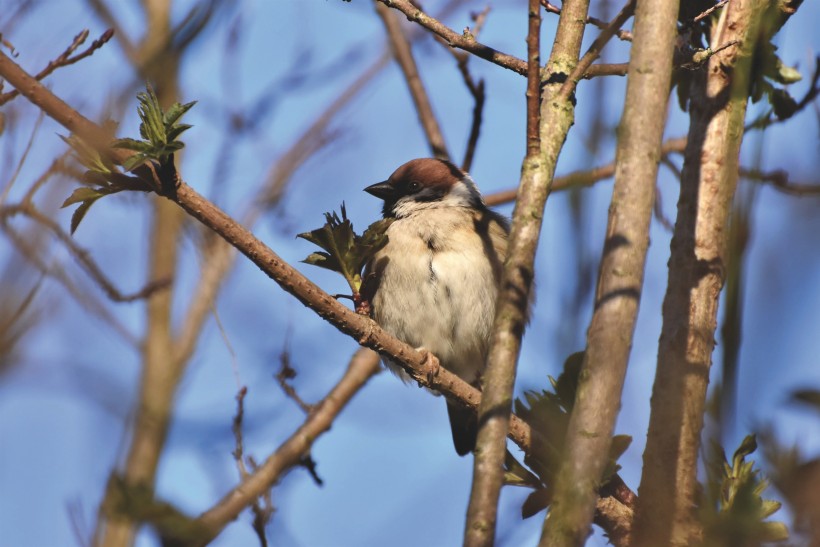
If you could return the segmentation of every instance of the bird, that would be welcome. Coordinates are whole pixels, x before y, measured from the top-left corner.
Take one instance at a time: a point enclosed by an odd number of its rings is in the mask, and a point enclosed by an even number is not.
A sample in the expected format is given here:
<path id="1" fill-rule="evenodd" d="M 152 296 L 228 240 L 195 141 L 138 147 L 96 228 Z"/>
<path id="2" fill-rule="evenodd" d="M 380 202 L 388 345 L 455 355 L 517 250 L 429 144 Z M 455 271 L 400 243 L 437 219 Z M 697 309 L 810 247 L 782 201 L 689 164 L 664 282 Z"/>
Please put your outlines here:
<path id="1" fill-rule="evenodd" d="M 412 159 L 397 168 L 387 180 L 365 187 L 365 191 L 383 201 L 382 216 L 393 220 L 386 231 L 387 243 L 367 263 L 363 277 L 370 300 L 372 317 L 384 330 L 406 343 L 438 358 L 440 365 L 479 389 L 488 354 L 496 304 L 509 237 L 509 222 L 504 216 L 489 209 L 470 175 L 447 160 L 432 158 Z M 447 405 L 455 450 L 461 457 L 474 451 L 478 426 L 474 412 L 448 400 Z M 389 359 L 382 359 L 387 367 L 408 383 L 410 377 L 399 365 Z"/>

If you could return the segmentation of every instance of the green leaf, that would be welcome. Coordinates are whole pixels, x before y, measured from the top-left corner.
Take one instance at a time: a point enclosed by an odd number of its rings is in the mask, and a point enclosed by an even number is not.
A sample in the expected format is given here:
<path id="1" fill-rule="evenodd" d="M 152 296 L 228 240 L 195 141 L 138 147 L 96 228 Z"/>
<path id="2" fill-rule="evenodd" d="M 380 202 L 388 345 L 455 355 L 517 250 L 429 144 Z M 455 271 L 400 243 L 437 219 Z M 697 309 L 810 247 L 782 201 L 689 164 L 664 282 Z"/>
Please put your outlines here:
<path id="1" fill-rule="evenodd" d="M 302 262 L 334 271 L 340 271 L 339 263 L 328 253 L 322 252 L 315 252 L 307 256 Z"/>
<path id="2" fill-rule="evenodd" d="M 174 141 L 184 132 L 193 127 L 192 125 L 188 124 L 180 124 L 182 125 L 174 126 L 169 128 L 167 134 L 167 141 L 172 144 L 174 144 L 173 140 Z M 182 147 L 183 143 L 176 143 L 178 144 Z"/>
<path id="3" fill-rule="evenodd" d="M 122 139 L 117 139 L 112 143 L 112 147 L 114 148 L 131 150 L 136 152 L 149 153 L 153 148 L 150 143 L 147 142 L 129 138 L 120 138 Z"/>
<path id="4" fill-rule="evenodd" d="M 789 532 L 787 526 L 782 522 L 777 521 L 775 522 L 764 522 L 761 526 L 761 530 L 760 541 L 767 542 L 775 542 L 784 541 L 789 539 Z"/>
<path id="5" fill-rule="evenodd" d="M 120 139 L 115 143 L 115 147 L 131 150 L 139 153 L 143 156 L 127 164 L 126 170 L 130 170 L 143 163 L 147 160 L 154 160 L 161 164 L 165 164 L 173 153 L 183 148 L 185 144 L 177 140 L 180 135 L 192 127 L 188 124 L 177 124 L 180 118 L 197 103 L 193 102 L 184 104 L 176 103 L 172 104 L 167 111 L 163 111 L 153 90 L 149 84 L 145 91 L 136 94 L 139 102 L 138 113 L 141 121 L 139 130 L 142 140 L 128 139 Z"/>
<path id="6" fill-rule="evenodd" d="M 344 277 L 354 294 L 360 291 L 362 270 L 370 260 L 387 242 L 386 230 L 391 220 L 381 220 L 371 225 L 362 236 L 358 236 L 346 215 L 346 209 L 343 203 L 341 209 L 341 217 L 334 212 L 325 214 L 326 223 L 320 228 L 296 235 L 318 246 L 325 252 L 312 254 L 302 261 L 338 272 Z"/>
<path id="7" fill-rule="evenodd" d="M 573 409 L 581 369 L 585 355 L 584 351 L 571 354 L 565 361 L 562 373 L 553 385 L 560 404 L 568 413 Z"/>
<path id="8" fill-rule="evenodd" d="M 198 102 L 196 100 L 185 104 L 175 103 L 173 104 L 164 115 L 163 119 L 166 126 L 171 127 L 187 112 Z"/>
<path id="9" fill-rule="evenodd" d="M 773 80 L 785 85 L 795 83 L 803 79 L 799 71 L 794 68 L 785 65 L 779 57 L 776 57 L 775 65 L 771 75 L 770 76 Z"/>
<path id="10" fill-rule="evenodd" d="M 73 204 L 91 200 L 96 200 L 110 192 L 105 192 L 89 187 L 80 187 L 75 189 L 69 197 L 65 200 L 61 206 L 62 209 Z"/>
<path id="11" fill-rule="evenodd" d="M 127 171 L 133 171 L 137 167 L 150 159 L 144 154 L 139 153 L 133 155 L 126 159 L 123 163 L 123 169 Z"/>
<path id="12" fill-rule="evenodd" d="M 700 515 L 704 528 L 705 546 L 742 545 L 760 545 L 762 541 L 779 541 L 788 538 L 788 531 L 783 523 L 764 521 L 781 507 L 779 502 L 763 499 L 762 495 L 768 484 L 767 480 L 761 477 L 753 462 L 746 458 L 757 449 L 756 435 L 748 435 L 733 454 L 731 465 L 725 458 L 723 449 L 716 443 L 712 443 L 712 456 L 707 459 L 707 472 L 708 480 L 705 499 L 700 508 Z"/>
<path id="13" fill-rule="evenodd" d="M 506 485 L 517 486 L 525 486 L 533 488 L 540 488 L 544 486 L 539 479 L 525 467 L 507 450 L 505 456 L 505 460 L 504 464 L 505 470 L 504 481 Z"/>
<path id="14" fill-rule="evenodd" d="M 733 456 L 733 461 L 736 465 L 744 460 L 745 457 L 753 453 L 757 448 L 756 436 L 752 434 L 745 437 L 736 451 Z"/>
<path id="15" fill-rule="evenodd" d="M 98 198 L 90 199 L 82 202 L 72 215 L 70 229 L 70 233 L 73 235 L 86 214 L 90 208 L 96 201 Z"/>
<path id="16" fill-rule="evenodd" d="M 78 136 L 73 134 L 68 137 L 58 135 L 63 141 L 71 147 L 75 157 L 86 169 L 103 174 L 109 174 L 116 171 L 116 168 L 112 161 L 105 157 L 101 156 L 95 148 L 89 145 Z"/>

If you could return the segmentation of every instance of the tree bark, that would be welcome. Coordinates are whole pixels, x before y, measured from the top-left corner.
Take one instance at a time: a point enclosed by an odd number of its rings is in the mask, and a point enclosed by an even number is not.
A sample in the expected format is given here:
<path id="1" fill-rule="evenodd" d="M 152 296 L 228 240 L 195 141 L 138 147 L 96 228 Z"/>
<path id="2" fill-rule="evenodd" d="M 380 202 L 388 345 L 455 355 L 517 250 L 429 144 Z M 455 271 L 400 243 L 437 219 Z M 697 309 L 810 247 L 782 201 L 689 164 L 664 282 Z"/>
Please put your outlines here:
<path id="1" fill-rule="evenodd" d="M 752 57 L 762 19 L 769 3 L 765 0 L 729 2 L 712 30 L 710 42 L 713 49 L 734 39 L 741 44 L 710 58 L 705 69 L 696 74 L 690 96 L 691 122 L 682 175 L 677 219 L 671 244 L 668 287 L 663 306 L 663 324 L 659 346 L 656 378 L 653 388 L 650 421 L 634 529 L 637 546 L 670 545 L 681 546 L 696 544 L 702 535 L 697 518 L 697 463 L 714 338 L 719 295 L 724 281 L 724 252 L 727 222 L 738 176 L 739 151 L 743 135 Z"/>

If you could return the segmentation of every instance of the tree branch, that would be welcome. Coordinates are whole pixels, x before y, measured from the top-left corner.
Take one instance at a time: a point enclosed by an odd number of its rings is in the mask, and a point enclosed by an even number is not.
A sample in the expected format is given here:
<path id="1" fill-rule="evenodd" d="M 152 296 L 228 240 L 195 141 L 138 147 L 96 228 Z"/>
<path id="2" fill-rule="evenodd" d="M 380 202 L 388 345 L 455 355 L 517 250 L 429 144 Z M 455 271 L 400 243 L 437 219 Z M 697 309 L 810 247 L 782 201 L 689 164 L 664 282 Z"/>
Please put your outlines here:
<path id="1" fill-rule="evenodd" d="M 283 443 L 254 471 L 243 478 L 242 482 L 228 493 L 215 505 L 204 513 L 195 521 L 207 531 L 209 541 L 218 535 L 225 526 L 237 518 L 240 513 L 279 481 L 285 472 L 294 467 L 299 465 L 317 439 L 329 429 L 340 412 L 369 379 L 381 370 L 378 355 L 368 349 L 360 349 L 353 356 L 344 375 L 323 400 L 318 403 L 302 425 Z"/>
<path id="2" fill-rule="evenodd" d="M 384 23 L 393 55 L 405 78 L 417 113 L 433 156 L 443 159 L 450 160 L 450 156 L 440 126 L 432 108 L 429 98 L 419 74 L 417 66 L 411 50 L 410 44 L 402 29 L 400 21 L 384 4 L 376 0 L 375 10 Z"/>
<path id="3" fill-rule="evenodd" d="M 505 446 L 503 439 L 511 410 L 512 394 L 521 339 L 526 321 L 534 273 L 534 258 L 541 229 L 545 205 L 550 192 L 558 156 L 574 119 L 574 103 L 560 93 L 561 82 L 577 66 L 589 3 L 585 0 L 566 1 L 560 17 L 553 48 L 545 71 L 552 76 L 543 87 L 543 96 L 528 94 L 528 154 L 522 167 L 522 176 L 513 216 L 507 257 L 505 262 L 486 371 L 483 381 L 483 399 L 479 414 L 479 427 L 473 477 L 473 490 L 468 511 L 468 529 L 465 536 L 465 545 L 491 545 L 494 541 L 497 502 L 501 485 Z M 540 8 L 538 0 L 530 0 L 528 14 L 530 18 L 528 50 L 529 63 L 537 62 L 535 34 L 540 26 Z M 536 141 L 530 124 L 533 120 L 532 105 L 537 99 L 540 107 L 538 154 L 534 151 Z M 527 81 L 532 84 L 534 69 Z"/>
<path id="4" fill-rule="evenodd" d="M 84 30 L 77 34 L 69 47 L 59 56 L 55 59 L 49 62 L 46 67 L 33 77 L 36 79 L 42 80 L 59 68 L 71 65 L 91 55 L 109 41 L 114 34 L 113 29 L 108 29 L 84 51 L 72 56 L 79 46 L 83 44 L 88 37 L 89 31 Z M 14 90 L 0 94 L 0 107 L 19 95 L 19 90 Z"/>
<path id="5" fill-rule="evenodd" d="M 614 185 L 597 285 L 594 311 L 588 331 L 586 348 L 566 437 L 563 456 L 540 546 L 581 546 L 590 534 L 600 485 L 609 479 L 603 476 L 610 457 L 611 441 L 618 412 L 640 301 L 654 200 L 654 195 L 672 73 L 672 57 L 675 48 L 678 2 L 665 0 L 638 0 L 624 112 L 619 126 Z M 632 11 L 634 3 L 630 2 L 600 36 L 612 36 L 614 28 L 619 28 Z M 592 62 L 587 53 L 573 73 L 578 74 L 583 62 Z M 594 43 L 589 52 L 601 49 Z"/>
<path id="6" fill-rule="evenodd" d="M 461 49 L 521 75 L 527 75 L 527 63 L 521 59 L 498 51 L 477 41 L 471 34 L 459 34 L 415 6 L 408 0 L 377 0 L 388 7 L 396 9 L 403 13 L 409 20 L 417 23 L 443 38 L 450 46 Z"/>
<path id="7" fill-rule="evenodd" d="M 695 512 L 698 501 L 697 464 L 711 356 L 714 348 L 718 299 L 725 278 L 724 253 L 727 221 L 736 185 L 740 145 L 743 135 L 752 57 L 758 39 L 768 40 L 763 21 L 769 19 L 766 0 L 731 2 L 724 10 L 710 37 L 710 45 L 738 39 L 741 45 L 718 57 L 710 58 L 705 71 L 697 73 L 691 92 L 691 122 L 682 175 L 677 219 L 671 245 L 668 286 L 663 305 L 663 325 L 659 344 L 657 369 L 651 402 L 651 413 L 635 522 L 635 544 L 641 546 L 670 545 L 689 545 L 700 542 L 702 531 Z"/>

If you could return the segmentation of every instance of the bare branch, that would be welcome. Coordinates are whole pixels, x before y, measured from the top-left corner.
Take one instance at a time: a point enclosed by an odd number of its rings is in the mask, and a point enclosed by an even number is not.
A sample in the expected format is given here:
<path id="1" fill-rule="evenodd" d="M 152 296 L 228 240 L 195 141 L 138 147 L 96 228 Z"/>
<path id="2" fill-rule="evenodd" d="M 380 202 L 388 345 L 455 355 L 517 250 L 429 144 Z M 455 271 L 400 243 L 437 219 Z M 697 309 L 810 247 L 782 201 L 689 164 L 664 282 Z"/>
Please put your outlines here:
<path id="1" fill-rule="evenodd" d="M 286 395 L 294 401 L 305 414 L 310 414 L 314 409 L 315 405 L 308 404 L 300 397 L 292 385 L 291 386 L 288 382 L 297 376 L 297 371 L 291 367 L 289 352 L 285 347 L 280 354 L 280 370 L 274 377 Z"/>
<path id="2" fill-rule="evenodd" d="M 561 547 L 582 545 L 590 534 L 601 483 L 605 482 L 615 424 L 621 405 L 621 397 L 639 308 L 654 200 L 654 194 L 672 76 L 672 56 L 675 46 L 679 2 L 666 0 L 640 0 L 635 15 L 635 39 L 632 45 L 624 111 L 619 125 L 614 184 L 596 289 L 594 309 L 588 330 L 585 351 L 552 500 L 539 545 Z M 583 71 L 583 63 L 591 63 L 608 38 L 631 14 L 636 3 L 630 1 L 591 47 L 574 71 L 575 76 Z M 560 92 L 564 93 L 573 79 L 571 75 Z"/>
<path id="3" fill-rule="evenodd" d="M 712 28 L 711 44 L 739 40 L 741 45 L 720 58 L 712 57 L 707 70 L 698 72 L 691 88 L 691 120 L 682 176 L 677 218 L 671 245 L 668 286 L 663 305 L 663 323 L 658 352 L 658 362 L 651 402 L 651 412 L 635 524 L 635 544 L 640 546 L 699 543 L 702 538 L 702 530 L 695 512 L 700 488 L 697 481 L 698 459 L 711 357 L 714 349 L 718 299 L 725 277 L 724 251 L 726 244 L 726 226 L 736 187 L 740 146 L 743 134 L 753 52 L 758 39 L 764 39 L 767 1 L 760 0 L 748 2 L 731 2 L 721 13 L 721 22 Z"/>
<path id="4" fill-rule="evenodd" d="M 587 24 L 591 24 L 601 30 L 604 30 L 608 27 L 609 23 L 600 19 L 590 16 L 586 20 Z M 540 0 L 540 2 L 547 12 L 560 15 L 561 9 L 549 2 L 549 0 Z M 622 41 L 632 41 L 633 37 L 631 32 L 619 28 L 614 34 Z"/>
<path id="5" fill-rule="evenodd" d="M 47 66 L 33 77 L 38 80 L 42 80 L 59 68 L 71 65 L 85 58 L 90 56 L 97 50 L 110 40 L 114 33 L 112 29 L 108 29 L 84 51 L 73 56 L 72 55 L 79 46 L 83 44 L 88 36 L 89 30 L 84 30 L 76 35 L 71 45 L 59 56 L 55 59 L 49 62 Z M 19 91 L 15 89 L 9 92 L 0 94 L 0 107 L 19 95 Z"/>
<path id="6" fill-rule="evenodd" d="M 500 66 L 523 75 L 527 75 L 527 63 L 515 57 L 498 51 L 476 41 L 472 34 L 459 34 L 413 5 L 409 0 L 377 0 L 389 7 L 401 11 L 409 20 L 417 23 L 443 38 L 449 45 L 466 51 Z"/>
<path id="7" fill-rule="evenodd" d="M 433 156 L 449 160 L 450 156 L 441 129 L 418 71 L 416 63 L 411 51 L 410 44 L 402 29 L 400 21 L 385 5 L 376 0 L 376 12 L 383 21 L 394 56 L 405 78 L 414 104 Z"/>
<path id="8" fill-rule="evenodd" d="M 553 182 L 552 191 L 559 191 L 574 188 L 590 186 L 615 175 L 615 162 L 611 163 L 588 170 L 577 171 L 560 177 L 556 177 Z M 509 189 L 490 194 L 485 199 L 486 204 L 493 206 L 514 201 L 518 190 L 514 189 Z M 662 157 L 674 152 L 683 152 L 686 146 L 686 137 L 667 140 L 662 144 L 661 151 Z"/>
<path id="9" fill-rule="evenodd" d="M 480 392 L 454 374 L 441 367 L 434 367 L 425 355 L 388 334 L 371 320 L 354 312 L 326 293 L 285 262 L 247 230 L 175 176 L 178 185 L 164 184 L 171 191 L 165 197 L 173 200 L 192 216 L 214 231 L 242 253 L 284 289 L 342 332 L 358 340 L 360 344 L 375 350 L 402 365 L 411 377 L 421 385 L 437 391 L 467 408 L 477 409 L 481 396 Z M 21 69 L 0 51 L 0 75 L 20 89 L 26 98 L 38 105 L 50 116 L 91 143 L 105 143 L 106 136 L 100 128 L 68 106 Z M 532 449 L 532 433 L 528 425 L 513 415 L 509 422 L 509 437 L 526 452 Z M 120 149 L 101 148 L 114 162 L 123 163 L 131 153 Z M 568 131 L 571 121 L 563 118 L 562 131 Z M 557 122 L 548 128 L 554 139 Z M 565 109 L 562 105 L 558 110 L 563 115 Z M 554 156 L 551 167 L 554 171 Z"/>
<path id="10" fill-rule="evenodd" d="M 114 302 L 130 302 L 146 298 L 158 290 L 165 288 L 168 284 L 168 280 L 160 280 L 149 283 L 138 291 L 128 294 L 121 293 L 107 277 L 85 249 L 81 248 L 52 218 L 44 214 L 29 203 L 19 204 L 0 207 L 0 217 L 11 217 L 17 215 L 24 215 L 50 230 L 80 264 L 91 278 L 106 294 Z"/>
<path id="11" fill-rule="evenodd" d="M 202 514 L 197 521 L 213 538 L 245 508 L 280 480 L 284 473 L 295 466 L 300 465 L 316 439 L 329 430 L 336 417 L 351 399 L 380 368 L 378 356 L 374 352 L 360 348 L 353 357 L 343 377 L 307 418 L 300 428 L 288 439 L 252 473 L 245 477 L 239 485 L 226 495 L 214 506 Z"/>
<path id="12" fill-rule="evenodd" d="M 611 21 L 590 46 L 588 50 L 580 60 L 562 86 L 560 93 L 562 97 L 567 98 L 573 93 L 577 84 L 584 76 L 592 64 L 600 55 L 603 48 L 615 34 L 618 29 L 632 16 L 635 6 L 635 0 L 628 0 L 626 4 L 615 18 Z"/>

